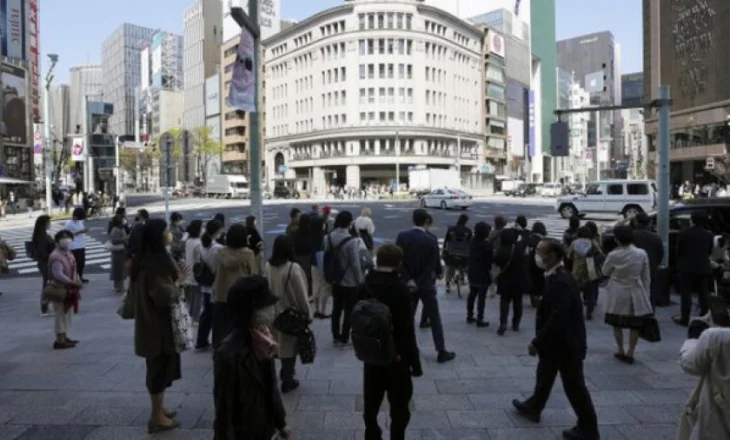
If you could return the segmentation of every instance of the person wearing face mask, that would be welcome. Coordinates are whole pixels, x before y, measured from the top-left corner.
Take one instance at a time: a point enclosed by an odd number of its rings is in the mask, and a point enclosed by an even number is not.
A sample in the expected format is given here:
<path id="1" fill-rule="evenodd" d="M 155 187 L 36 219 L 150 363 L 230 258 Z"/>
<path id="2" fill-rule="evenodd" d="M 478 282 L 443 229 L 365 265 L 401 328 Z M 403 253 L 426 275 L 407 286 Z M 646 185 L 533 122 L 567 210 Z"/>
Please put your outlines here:
<path id="1" fill-rule="evenodd" d="M 266 279 L 258 274 L 238 279 L 230 288 L 226 300 L 230 313 L 231 330 L 214 354 L 214 399 L 215 415 L 213 427 L 215 439 L 269 440 L 277 434 L 282 438 L 291 438 L 292 431 L 286 420 L 286 412 L 278 389 L 275 368 L 276 345 L 271 335 L 272 307 L 280 300 L 270 290 Z M 301 287 L 305 284 L 302 278 Z"/>
<path id="2" fill-rule="evenodd" d="M 545 270 L 545 291 L 536 313 L 536 335 L 528 347 L 528 355 L 538 357 L 536 385 L 532 396 L 524 401 L 515 399 L 512 404 L 521 416 L 534 423 L 539 423 L 543 411 L 550 396 L 556 378 L 559 373 L 565 393 L 578 419 L 577 425 L 563 432 L 563 437 L 570 440 L 596 440 L 600 438 L 596 414 L 590 394 L 585 384 L 584 365 L 587 350 L 586 331 L 579 288 L 569 272 L 563 266 L 565 251 L 562 243 L 553 239 L 543 239 L 537 246 L 534 259 L 537 266 Z"/>
<path id="3" fill-rule="evenodd" d="M 53 302 L 54 317 L 54 327 L 56 338 L 52 348 L 57 350 L 75 347 L 78 341 L 68 338 L 67 334 L 71 326 L 72 314 L 77 313 L 80 296 L 80 289 L 84 286 L 78 274 L 75 257 L 70 249 L 73 241 L 73 234 L 65 229 L 55 234 L 56 247 L 51 253 L 48 260 L 49 270 L 49 276 L 47 289 L 53 288 L 66 292 L 63 301 L 59 301 L 57 297 L 45 297 L 48 301 Z"/>
<path id="4" fill-rule="evenodd" d="M 173 257 L 177 262 L 187 257 L 187 247 L 184 240 L 185 232 L 183 225 L 183 216 L 178 212 L 173 212 L 170 216 L 170 232 L 172 236 L 171 253 Z"/>
<path id="5" fill-rule="evenodd" d="M 687 404 L 686 410 L 682 412 L 676 440 L 709 440 L 730 438 L 730 380 L 730 308 L 730 299 L 710 295 L 709 302 L 709 312 L 706 316 L 693 319 L 689 325 L 688 338 L 681 347 L 679 365 L 685 373 L 699 378 L 695 391 Z"/>
<path id="6" fill-rule="evenodd" d="M 311 320 L 311 312 L 308 301 L 307 277 L 301 266 L 295 260 L 294 244 L 291 238 L 285 235 L 280 235 L 274 240 L 272 255 L 266 268 L 266 277 L 269 283 L 271 291 L 279 300 L 275 306 L 274 317 L 288 309 L 292 309 L 306 316 Z M 281 366 L 280 377 L 282 382 L 281 387 L 282 393 L 286 393 L 299 387 L 299 381 L 295 379 L 295 367 L 297 354 L 298 336 L 285 334 L 281 332 L 276 332 L 279 346 L 279 356 L 281 360 Z"/>

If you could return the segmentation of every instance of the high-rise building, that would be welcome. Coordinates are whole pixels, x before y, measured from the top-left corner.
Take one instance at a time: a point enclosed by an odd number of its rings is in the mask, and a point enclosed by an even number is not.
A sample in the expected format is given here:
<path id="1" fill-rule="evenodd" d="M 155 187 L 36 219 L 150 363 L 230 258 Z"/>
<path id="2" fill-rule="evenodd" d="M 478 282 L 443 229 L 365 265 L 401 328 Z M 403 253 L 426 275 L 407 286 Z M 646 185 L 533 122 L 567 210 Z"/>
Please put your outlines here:
<path id="1" fill-rule="evenodd" d="M 621 87 L 619 65 L 617 61 L 617 46 L 613 34 L 609 31 L 604 31 L 562 40 L 557 43 L 558 61 L 559 67 L 574 73 L 575 79 L 591 96 L 591 101 L 589 105 L 599 105 L 608 106 L 621 104 Z M 600 134 L 596 133 L 596 115 L 591 113 L 592 117 L 589 127 L 589 145 L 595 146 L 610 139 L 610 146 L 609 157 L 617 159 L 623 156 L 620 121 L 620 111 L 602 111 L 600 122 Z M 611 175 L 613 167 L 608 161 L 601 169 L 604 174 Z M 599 157 L 602 161 L 610 159 L 606 157 Z"/>
<path id="2" fill-rule="evenodd" d="M 645 104 L 644 95 L 644 76 L 643 72 L 624 74 L 621 77 L 621 89 L 622 105 L 627 105 L 640 106 Z"/>
<path id="3" fill-rule="evenodd" d="M 49 107 L 51 124 L 51 140 L 53 144 L 54 151 L 59 152 L 63 150 L 67 136 L 71 131 L 72 127 L 70 123 L 70 85 L 62 84 L 50 87 Z"/>
<path id="4" fill-rule="evenodd" d="M 556 49 L 556 13 L 555 0 L 519 1 L 515 0 L 515 9 L 523 20 L 529 20 L 531 31 L 531 53 L 533 54 L 531 94 L 529 98 L 531 139 L 535 141 L 535 154 L 533 158 L 532 169 L 533 177 L 537 172 L 546 180 L 555 180 L 554 172 L 550 168 L 551 161 L 549 156 L 551 149 L 551 124 L 557 120 L 554 111 L 557 107 L 556 73 L 558 68 Z"/>
<path id="5" fill-rule="evenodd" d="M 128 23 L 123 23 L 102 43 L 102 72 L 104 101 L 113 104 L 114 113 L 109 121 L 111 134 L 130 136 L 134 134 L 135 124 L 135 111 L 136 91 L 141 81 L 141 64 L 140 49 L 146 45 L 150 45 L 156 30 Z"/>
<path id="6" fill-rule="evenodd" d="M 483 77 L 482 81 L 483 113 L 483 126 L 486 143 L 484 151 L 484 164 L 480 166 L 479 175 L 490 176 L 482 181 L 493 181 L 492 175 L 504 175 L 508 172 L 507 167 L 508 156 L 510 156 L 507 146 L 507 116 L 505 82 L 506 78 L 506 48 L 503 35 L 493 29 L 485 28 L 482 44 L 483 62 L 482 71 Z M 481 187 L 489 187 L 482 183 Z"/>
<path id="7" fill-rule="evenodd" d="M 71 67 L 70 72 L 69 97 L 69 114 L 68 133 L 80 133 L 83 127 L 83 109 L 85 97 L 97 101 L 102 100 L 103 92 L 103 82 L 102 69 L 101 65 L 90 64 Z"/>
<path id="8" fill-rule="evenodd" d="M 455 168 L 465 174 L 477 173 L 484 162 L 483 96 L 474 89 L 482 86 L 483 31 L 451 14 L 417 0 L 389 3 L 355 0 L 321 12 L 264 41 L 266 66 L 265 77 L 266 146 L 265 161 L 269 184 L 279 178 L 295 178 L 301 189 L 322 196 L 334 187 L 357 188 L 371 184 L 380 185 L 406 182 L 409 167 Z"/>
<path id="9" fill-rule="evenodd" d="M 570 136 L 569 141 L 569 152 L 567 156 L 557 157 L 552 157 L 555 181 L 561 181 L 565 184 L 572 183 L 583 183 L 590 180 L 595 180 L 595 174 L 591 174 L 595 169 L 594 163 L 595 159 L 595 148 L 589 150 L 588 143 L 588 122 L 590 118 L 588 113 L 570 113 L 563 116 L 562 120 L 568 123 Z M 557 93 L 557 109 L 574 109 L 586 107 L 590 101 L 590 96 L 575 79 L 573 73 L 557 67 L 556 77 L 557 81 L 556 87 Z"/>

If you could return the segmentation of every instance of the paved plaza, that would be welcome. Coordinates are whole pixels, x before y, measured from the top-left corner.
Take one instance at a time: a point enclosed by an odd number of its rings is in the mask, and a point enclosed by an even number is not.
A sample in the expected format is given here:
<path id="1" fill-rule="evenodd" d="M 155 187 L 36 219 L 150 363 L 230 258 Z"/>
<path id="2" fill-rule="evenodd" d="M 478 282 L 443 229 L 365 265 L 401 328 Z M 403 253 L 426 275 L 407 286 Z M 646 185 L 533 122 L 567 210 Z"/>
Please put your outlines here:
<path id="1" fill-rule="evenodd" d="M 84 290 L 80 313 L 75 316 L 71 336 L 82 341 L 74 350 L 52 351 L 53 319 L 38 317 L 38 295 L 41 281 L 36 278 L 0 279 L 0 326 L 3 336 L 0 345 L 0 440 L 20 439 L 27 440 L 131 440 L 148 438 L 146 431 L 149 403 L 144 384 L 144 362 L 133 354 L 133 323 L 120 320 L 115 313 L 120 298 L 113 294 L 107 274 L 90 275 L 91 284 Z M 424 365 L 424 377 L 414 380 L 415 390 L 408 438 L 412 440 L 560 439 L 560 431 L 576 422 L 558 381 L 540 425 L 534 425 L 517 417 L 509 402 L 528 395 L 533 387 L 536 361 L 525 352 L 534 330 L 534 311 L 526 305 L 522 332 L 496 337 L 497 300 L 488 300 L 490 328 L 480 329 L 465 324 L 465 299 L 439 294 L 448 347 L 458 353 L 455 362 L 437 365 L 430 331 L 418 331 Z M 588 325 L 589 345 L 586 373 L 601 427 L 602 439 L 673 439 L 679 414 L 696 381 L 681 372 L 676 359 L 686 331 L 669 322 L 676 306 L 658 311 L 665 341 L 657 344 L 641 343 L 637 351 L 637 365 L 618 364 L 612 357 L 614 349 L 610 327 L 602 323 L 601 313 Z M 296 440 L 351 440 L 363 438 L 362 368 L 350 348 L 332 347 L 328 320 L 314 322 L 319 348 L 315 365 L 296 367 L 301 388 L 283 396 Z M 211 439 L 213 415 L 211 353 L 187 352 L 183 357 L 183 379 L 175 384 L 167 395 L 167 405 L 178 411 L 182 429 L 155 437 L 163 439 Z M 381 426 L 386 426 L 387 412 L 383 411 Z"/>

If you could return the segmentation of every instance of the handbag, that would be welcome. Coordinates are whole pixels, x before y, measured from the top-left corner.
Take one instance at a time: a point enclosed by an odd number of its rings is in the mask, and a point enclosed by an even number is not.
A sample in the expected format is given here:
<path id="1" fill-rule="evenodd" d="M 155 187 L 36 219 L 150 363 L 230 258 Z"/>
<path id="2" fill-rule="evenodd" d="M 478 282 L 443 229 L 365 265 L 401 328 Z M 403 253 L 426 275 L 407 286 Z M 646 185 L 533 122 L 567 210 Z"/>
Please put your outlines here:
<path id="1" fill-rule="evenodd" d="M 173 341 L 176 352 L 179 353 L 192 349 L 193 345 L 192 320 L 188 312 L 188 307 L 184 298 L 181 294 L 180 298 L 175 302 L 171 308 L 171 312 L 173 336 Z"/>
<path id="2" fill-rule="evenodd" d="M 639 329 L 639 337 L 644 340 L 648 342 L 655 343 L 661 341 L 661 335 L 659 325 L 657 319 L 653 316 L 649 316 L 644 318 L 646 323 Z"/>
<path id="3" fill-rule="evenodd" d="M 134 309 L 134 304 L 133 300 L 130 296 L 129 292 L 123 296 L 120 306 L 117 310 L 117 314 L 121 319 L 126 320 L 130 320 L 135 318 Z"/>
<path id="4" fill-rule="evenodd" d="M 307 327 L 297 336 L 297 351 L 302 364 L 311 364 L 314 362 L 316 355 L 316 341 L 314 333 Z"/>
<path id="5" fill-rule="evenodd" d="M 288 335 L 298 335 L 307 328 L 309 321 L 309 316 L 297 310 L 291 308 L 287 308 L 276 316 L 272 325 L 276 330 Z M 284 289 L 286 289 L 289 283 L 291 277 L 291 273 L 294 263 L 291 263 L 289 269 L 286 280 L 284 284 Z"/>
<path id="6" fill-rule="evenodd" d="M 48 282 L 43 291 L 43 296 L 47 301 L 52 302 L 61 303 L 65 301 L 67 296 L 67 290 L 65 286 L 50 282 Z"/>
<path id="7" fill-rule="evenodd" d="M 696 421 L 696 412 L 698 407 L 701 394 L 707 376 L 703 375 L 686 405 L 681 414 L 678 428 L 677 439 L 687 439 L 691 438 L 692 429 Z"/>

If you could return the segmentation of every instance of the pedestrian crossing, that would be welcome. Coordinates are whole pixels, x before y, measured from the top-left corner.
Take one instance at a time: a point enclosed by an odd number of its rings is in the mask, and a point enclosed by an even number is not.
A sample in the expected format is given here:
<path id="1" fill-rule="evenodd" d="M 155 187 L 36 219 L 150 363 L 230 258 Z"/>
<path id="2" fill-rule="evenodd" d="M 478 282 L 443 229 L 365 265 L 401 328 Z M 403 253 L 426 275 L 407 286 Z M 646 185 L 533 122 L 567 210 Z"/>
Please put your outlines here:
<path id="1" fill-rule="evenodd" d="M 548 237 L 562 240 L 565 231 L 568 227 L 568 220 L 563 218 L 559 214 L 549 215 L 528 219 L 528 229 L 531 229 L 535 222 L 542 222 L 546 228 Z M 598 226 L 599 231 L 603 231 L 603 229 L 614 224 L 616 219 L 592 219 L 581 220 L 581 225 L 584 225 L 589 220 L 594 222 Z"/>
<path id="2" fill-rule="evenodd" d="M 25 250 L 25 242 L 31 240 L 33 230 L 33 226 L 0 230 L 0 238 L 16 250 L 17 256 L 14 260 L 9 262 L 9 269 L 11 274 L 22 275 L 30 275 L 39 273 L 37 266 L 37 262 L 27 256 Z M 111 266 L 111 256 L 105 245 L 86 233 L 85 241 L 86 247 L 86 269 L 100 268 L 104 271 L 108 271 Z M 64 228 L 64 222 L 52 224 L 51 228 L 49 232 L 51 236 Z"/>

